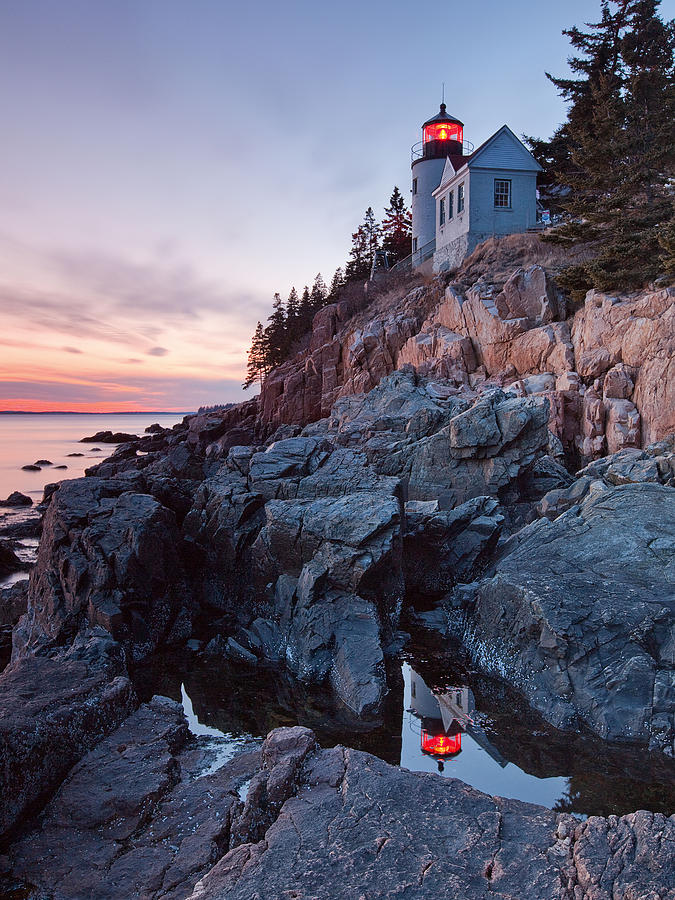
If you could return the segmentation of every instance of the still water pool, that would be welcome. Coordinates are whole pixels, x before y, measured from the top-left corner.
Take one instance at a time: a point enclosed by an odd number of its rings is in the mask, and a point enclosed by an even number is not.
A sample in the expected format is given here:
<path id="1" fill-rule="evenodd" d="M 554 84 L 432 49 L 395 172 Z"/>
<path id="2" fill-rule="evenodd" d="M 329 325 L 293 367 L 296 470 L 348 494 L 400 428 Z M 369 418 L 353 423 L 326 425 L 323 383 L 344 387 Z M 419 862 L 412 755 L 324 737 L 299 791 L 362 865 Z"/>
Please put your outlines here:
<path id="1" fill-rule="evenodd" d="M 389 673 L 390 693 L 383 718 L 364 723 L 337 706 L 327 690 L 299 684 L 283 671 L 259 667 L 252 669 L 221 659 L 205 659 L 195 652 L 178 653 L 146 662 L 135 674 L 136 689 L 144 701 L 157 692 L 182 702 L 193 733 L 222 738 L 215 768 L 240 748 L 257 744 L 274 727 L 300 724 L 313 728 L 323 747 L 340 743 L 373 753 L 388 762 L 414 771 L 440 773 L 444 777 L 456 777 L 486 793 L 539 804 L 581 816 L 622 814 L 641 808 L 671 814 L 675 809 L 675 765 L 657 756 L 619 746 L 610 746 L 589 735 L 564 734 L 548 726 L 503 685 L 455 663 L 449 653 L 430 653 L 428 647 L 411 645 Z"/>

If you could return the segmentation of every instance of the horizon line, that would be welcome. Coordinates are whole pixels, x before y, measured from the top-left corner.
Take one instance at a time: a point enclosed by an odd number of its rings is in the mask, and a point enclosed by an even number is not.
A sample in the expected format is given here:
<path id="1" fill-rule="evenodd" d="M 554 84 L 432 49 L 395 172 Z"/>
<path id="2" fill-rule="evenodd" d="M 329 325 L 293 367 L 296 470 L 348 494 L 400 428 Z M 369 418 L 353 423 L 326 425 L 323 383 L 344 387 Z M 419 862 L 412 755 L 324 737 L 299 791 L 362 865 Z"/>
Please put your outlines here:
<path id="1" fill-rule="evenodd" d="M 0 410 L 0 415 L 189 415 L 196 414 L 197 410 L 180 410 L 176 411 L 166 410 L 123 410 L 101 411 L 63 410 Z"/>

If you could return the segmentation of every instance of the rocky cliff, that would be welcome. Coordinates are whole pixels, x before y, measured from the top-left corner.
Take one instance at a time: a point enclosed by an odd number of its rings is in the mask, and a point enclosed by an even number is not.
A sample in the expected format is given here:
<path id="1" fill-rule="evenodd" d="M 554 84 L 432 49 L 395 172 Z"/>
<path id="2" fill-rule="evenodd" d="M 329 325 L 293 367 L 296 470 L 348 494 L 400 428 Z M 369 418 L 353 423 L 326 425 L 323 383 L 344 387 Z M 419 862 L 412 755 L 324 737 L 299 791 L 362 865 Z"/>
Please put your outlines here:
<path id="1" fill-rule="evenodd" d="M 604 295 L 591 290 L 580 310 L 570 310 L 551 273 L 539 260 L 551 263 L 550 252 L 535 236 L 514 236 L 491 242 L 491 253 L 482 245 L 465 263 L 452 281 L 442 277 L 407 290 L 407 285 L 378 293 L 366 308 L 356 313 L 346 304 L 331 304 L 316 315 L 308 349 L 279 368 L 266 380 L 260 399 L 262 422 L 272 428 L 282 424 L 303 425 L 328 415 L 337 399 L 371 390 L 384 376 L 409 363 L 421 374 L 446 379 L 462 394 L 476 396 L 489 386 L 507 387 L 521 396 L 542 395 L 549 399 L 550 430 L 559 438 L 566 452 L 588 460 L 628 447 L 641 447 L 660 439 L 675 429 L 675 309 L 673 289 L 656 289 L 628 295 Z"/>

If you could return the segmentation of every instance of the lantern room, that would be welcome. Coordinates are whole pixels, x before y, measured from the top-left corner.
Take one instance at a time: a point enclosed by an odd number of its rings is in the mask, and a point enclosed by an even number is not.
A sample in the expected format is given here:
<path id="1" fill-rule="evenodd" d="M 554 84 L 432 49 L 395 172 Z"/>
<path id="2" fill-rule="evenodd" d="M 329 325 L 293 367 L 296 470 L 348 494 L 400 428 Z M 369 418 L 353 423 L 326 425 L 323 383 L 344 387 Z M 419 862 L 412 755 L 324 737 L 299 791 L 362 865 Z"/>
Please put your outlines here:
<path id="1" fill-rule="evenodd" d="M 447 114 L 445 103 L 441 103 L 439 114 L 424 123 L 422 127 L 423 133 L 423 158 L 434 158 L 445 157 L 451 154 L 462 154 L 463 148 L 463 122 Z"/>

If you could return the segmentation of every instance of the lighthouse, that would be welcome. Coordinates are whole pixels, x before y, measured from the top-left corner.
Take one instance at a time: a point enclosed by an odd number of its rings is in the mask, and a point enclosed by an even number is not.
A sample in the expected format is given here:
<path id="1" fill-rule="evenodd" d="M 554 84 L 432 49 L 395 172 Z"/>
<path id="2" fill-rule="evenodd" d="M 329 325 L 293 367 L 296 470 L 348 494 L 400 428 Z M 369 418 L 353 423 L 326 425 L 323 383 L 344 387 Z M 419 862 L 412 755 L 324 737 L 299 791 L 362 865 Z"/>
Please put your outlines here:
<path id="1" fill-rule="evenodd" d="M 536 185 L 541 166 L 509 127 L 504 125 L 476 149 L 464 137 L 462 122 L 447 113 L 445 104 L 441 103 L 439 113 L 422 125 L 422 140 L 411 149 L 412 187 L 412 245 L 411 268 L 429 274 L 456 270 L 477 245 L 488 239 L 526 231 L 536 227 L 539 216 Z"/>
<path id="2" fill-rule="evenodd" d="M 412 239 L 413 267 L 417 267 L 433 255 L 435 249 L 436 231 L 436 200 L 432 193 L 440 184 L 447 158 L 451 157 L 455 170 L 463 164 L 463 123 L 447 113 L 445 102 L 441 103 L 439 113 L 422 125 L 422 141 L 414 146 L 411 151 L 412 185 Z"/>

